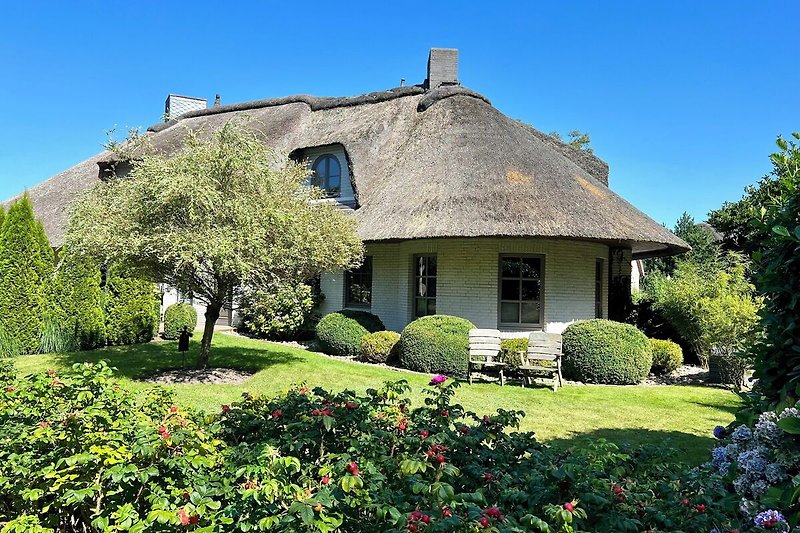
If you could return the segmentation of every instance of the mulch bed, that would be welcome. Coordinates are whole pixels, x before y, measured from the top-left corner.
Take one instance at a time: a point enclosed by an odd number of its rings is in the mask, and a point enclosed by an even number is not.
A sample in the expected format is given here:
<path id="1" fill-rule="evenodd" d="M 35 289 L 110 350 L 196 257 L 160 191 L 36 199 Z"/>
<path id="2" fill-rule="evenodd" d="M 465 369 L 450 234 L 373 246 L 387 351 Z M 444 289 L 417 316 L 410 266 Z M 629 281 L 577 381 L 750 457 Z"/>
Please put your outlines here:
<path id="1" fill-rule="evenodd" d="M 156 373 L 143 380 L 146 382 L 160 384 L 242 384 L 253 376 L 256 372 L 252 371 L 222 368 L 211 368 L 203 370 L 189 369 L 168 370 Z"/>

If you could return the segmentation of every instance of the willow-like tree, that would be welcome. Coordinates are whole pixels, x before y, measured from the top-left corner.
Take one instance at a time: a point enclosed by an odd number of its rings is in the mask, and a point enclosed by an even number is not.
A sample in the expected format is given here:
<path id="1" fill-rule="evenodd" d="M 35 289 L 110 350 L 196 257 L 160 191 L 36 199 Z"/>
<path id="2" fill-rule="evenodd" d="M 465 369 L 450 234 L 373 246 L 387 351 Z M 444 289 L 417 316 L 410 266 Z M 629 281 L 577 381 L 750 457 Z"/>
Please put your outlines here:
<path id="1" fill-rule="evenodd" d="M 82 195 L 73 208 L 66 243 L 75 252 L 91 255 L 107 263 L 118 263 L 152 279 L 189 292 L 206 304 L 205 325 L 197 367 L 204 368 L 208 365 L 214 326 L 222 309 L 242 287 L 265 290 L 279 282 L 293 284 L 327 271 L 356 267 L 363 255 L 363 246 L 356 234 L 355 220 L 327 202 L 318 202 L 322 191 L 308 186 L 308 167 L 278 155 L 264 143 L 259 134 L 240 121 L 231 121 L 214 133 L 187 131 L 181 148 L 171 155 L 147 147 L 147 136 L 142 137 L 143 143 L 125 143 L 116 150 L 119 158 L 130 162 L 130 174 L 100 182 Z M 134 155 L 125 147 L 139 144 Z"/>

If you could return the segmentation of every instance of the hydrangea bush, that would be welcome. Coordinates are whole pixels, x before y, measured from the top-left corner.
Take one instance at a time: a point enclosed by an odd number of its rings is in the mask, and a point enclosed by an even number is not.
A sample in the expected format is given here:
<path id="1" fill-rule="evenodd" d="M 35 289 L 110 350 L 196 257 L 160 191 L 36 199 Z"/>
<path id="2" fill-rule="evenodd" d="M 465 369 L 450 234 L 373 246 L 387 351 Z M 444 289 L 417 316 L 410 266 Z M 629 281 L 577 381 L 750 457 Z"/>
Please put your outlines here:
<path id="1" fill-rule="evenodd" d="M 753 426 L 740 425 L 730 431 L 720 426 L 714 429 L 714 435 L 720 442 L 712 451 L 712 459 L 705 467 L 707 472 L 718 477 L 718 484 L 726 488 L 734 497 L 743 525 L 743 530 L 764 531 L 790 531 L 800 523 L 800 508 L 798 500 L 800 492 L 800 411 L 797 406 L 761 413 Z"/>

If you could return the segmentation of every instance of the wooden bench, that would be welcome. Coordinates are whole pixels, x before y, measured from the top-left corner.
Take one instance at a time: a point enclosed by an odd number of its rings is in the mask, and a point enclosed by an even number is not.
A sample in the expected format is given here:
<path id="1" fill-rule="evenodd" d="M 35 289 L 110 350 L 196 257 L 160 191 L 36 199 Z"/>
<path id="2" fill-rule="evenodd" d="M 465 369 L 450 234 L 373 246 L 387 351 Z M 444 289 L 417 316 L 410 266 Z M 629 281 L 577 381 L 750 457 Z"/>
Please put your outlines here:
<path id="1" fill-rule="evenodd" d="M 486 329 L 471 329 L 469 332 L 469 356 L 468 379 L 471 385 L 475 375 L 480 375 L 484 376 L 488 373 L 498 373 L 501 387 L 505 384 L 505 370 L 506 364 L 500 360 L 501 340 L 500 332 L 498 330 Z"/>
<path id="2" fill-rule="evenodd" d="M 532 332 L 528 339 L 528 348 L 526 352 L 518 352 L 523 361 L 518 369 L 522 375 L 522 385 L 525 386 L 526 382 L 531 383 L 533 378 L 547 375 L 551 378 L 554 392 L 562 385 L 561 363 L 562 345 L 561 335 L 542 332 Z M 542 365 L 546 361 L 552 365 Z"/>

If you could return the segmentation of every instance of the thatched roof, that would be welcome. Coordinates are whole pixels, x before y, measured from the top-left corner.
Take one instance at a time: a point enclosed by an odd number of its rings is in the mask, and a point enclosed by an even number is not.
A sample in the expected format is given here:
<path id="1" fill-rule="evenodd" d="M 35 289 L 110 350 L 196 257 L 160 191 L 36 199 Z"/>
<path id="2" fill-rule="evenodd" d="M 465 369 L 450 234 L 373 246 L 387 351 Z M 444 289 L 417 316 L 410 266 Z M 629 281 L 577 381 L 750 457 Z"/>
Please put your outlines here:
<path id="1" fill-rule="evenodd" d="M 187 129 L 215 130 L 235 116 L 247 116 L 249 125 L 259 130 L 272 147 L 287 154 L 305 147 L 342 144 L 347 152 L 358 206 L 354 212 L 363 241 L 464 237 L 538 237 L 594 240 L 631 247 L 637 257 L 678 253 L 687 249 L 685 243 L 607 188 L 608 168 L 603 161 L 503 115 L 483 96 L 461 87 L 445 87 L 429 91 L 413 86 L 348 98 L 321 98 L 304 95 L 223 106 L 194 112 L 148 129 L 152 146 L 170 151 L 179 147 Z M 75 196 L 98 180 L 98 163 L 110 161 L 111 154 L 105 151 L 28 190 L 37 215 L 41 218 L 54 246 L 63 242 L 68 206 Z"/>

